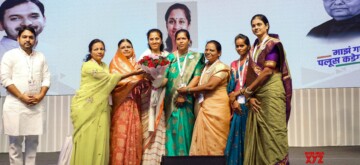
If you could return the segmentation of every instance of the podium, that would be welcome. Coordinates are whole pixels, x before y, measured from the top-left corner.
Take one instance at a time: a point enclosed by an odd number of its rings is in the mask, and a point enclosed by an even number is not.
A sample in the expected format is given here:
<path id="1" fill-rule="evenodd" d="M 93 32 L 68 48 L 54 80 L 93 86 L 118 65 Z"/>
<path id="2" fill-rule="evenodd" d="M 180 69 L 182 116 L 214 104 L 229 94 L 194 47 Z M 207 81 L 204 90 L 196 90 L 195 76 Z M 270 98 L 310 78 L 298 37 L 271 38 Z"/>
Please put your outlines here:
<path id="1" fill-rule="evenodd" d="M 226 165 L 226 160 L 224 156 L 163 156 L 162 158 L 161 165 Z"/>

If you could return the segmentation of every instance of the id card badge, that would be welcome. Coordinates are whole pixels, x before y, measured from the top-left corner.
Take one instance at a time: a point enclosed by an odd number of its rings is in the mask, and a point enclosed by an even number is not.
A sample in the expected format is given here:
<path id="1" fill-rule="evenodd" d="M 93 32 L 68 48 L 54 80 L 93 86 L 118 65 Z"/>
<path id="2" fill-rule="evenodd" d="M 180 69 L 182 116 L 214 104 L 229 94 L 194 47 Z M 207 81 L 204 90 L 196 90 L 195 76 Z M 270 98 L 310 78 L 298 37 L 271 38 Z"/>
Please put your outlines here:
<path id="1" fill-rule="evenodd" d="M 243 95 L 241 95 L 237 97 L 237 99 L 238 103 L 243 104 L 245 103 L 245 96 Z"/>
<path id="2" fill-rule="evenodd" d="M 198 97 L 198 103 L 202 103 L 204 100 L 204 96 L 201 92 Z"/>
<path id="3" fill-rule="evenodd" d="M 188 85 L 185 83 L 180 83 L 179 86 L 179 88 L 186 87 Z"/>
<path id="4" fill-rule="evenodd" d="M 27 94 L 31 96 L 32 96 L 38 93 L 38 89 L 36 84 L 34 80 L 29 80 L 28 83 L 28 90 Z"/>

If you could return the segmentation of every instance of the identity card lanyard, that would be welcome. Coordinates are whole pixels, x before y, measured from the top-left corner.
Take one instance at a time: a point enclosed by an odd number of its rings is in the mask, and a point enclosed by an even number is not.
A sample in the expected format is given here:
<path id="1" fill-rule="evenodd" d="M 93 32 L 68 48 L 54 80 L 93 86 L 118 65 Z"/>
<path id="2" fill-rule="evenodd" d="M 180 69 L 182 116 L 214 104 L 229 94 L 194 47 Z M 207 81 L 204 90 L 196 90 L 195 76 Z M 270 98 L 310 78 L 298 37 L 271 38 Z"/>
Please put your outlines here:
<path id="1" fill-rule="evenodd" d="M 241 69 L 240 62 L 241 62 L 239 59 L 239 65 L 238 63 L 239 69 L 238 73 L 239 81 L 240 89 L 242 89 L 244 85 L 245 75 L 245 69 L 247 68 L 248 62 L 248 57 L 247 57 L 244 64 L 243 63 L 242 70 Z"/>
<path id="2" fill-rule="evenodd" d="M 261 52 L 264 48 L 264 44 L 265 42 L 268 38 L 268 36 L 266 36 L 262 42 L 260 46 L 260 48 Z M 257 49 L 257 46 L 255 46 L 252 57 L 253 57 L 254 61 L 257 62 L 257 56 L 255 57 Z"/>
<path id="3" fill-rule="evenodd" d="M 182 68 L 180 64 L 180 60 L 179 55 L 177 50 L 177 56 L 178 66 L 179 72 L 181 79 L 180 87 L 185 87 L 186 85 L 183 81 L 183 77 L 185 69 L 186 69 L 186 65 L 188 56 L 188 53 L 186 54 L 183 64 Z"/>
<path id="4" fill-rule="evenodd" d="M 248 57 L 247 57 L 244 64 L 243 63 L 242 70 L 241 69 L 240 62 L 241 62 L 239 58 L 239 62 L 238 64 L 239 68 L 238 73 L 239 80 L 240 90 L 243 88 L 244 84 L 244 80 L 246 79 L 245 76 L 245 71 L 247 67 L 248 63 Z M 243 104 L 245 103 L 245 96 L 243 95 L 239 95 L 237 98 L 238 103 Z"/>
<path id="5" fill-rule="evenodd" d="M 34 68 L 33 62 L 34 60 L 31 54 L 30 53 L 29 57 L 27 57 L 25 56 L 27 63 L 29 73 L 28 88 L 28 93 L 29 95 L 33 95 L 37 93 L 38 91 L 38 89 L 34 79 L 33 78 L 33 66 Z"/>
<path id="6" fill-rule="evenodd" d="M 208 69 L 207 66 L 203 69 L 202 73 L 200 78 L 199 85 L 201 85 L 203 77 L 205 74 L 205 73 L 209 73 L 211 70 L 219 60 L 216 60 Z M 204 97 L 203 93 L 200 93 L 198 97 L 198 103 L 202 103 L 204 101 Z"/>
<path id="7" fill-rule="evenodd" d="M 29 84 L 34 83 L 33 80 L 34 82 L 33 77 L 33 60 L 32 55 L 29 55 L 29 57 L 25 56 L 25 57 L 27 64 L 29 75 L 29 81 L 28 79 Z"/>

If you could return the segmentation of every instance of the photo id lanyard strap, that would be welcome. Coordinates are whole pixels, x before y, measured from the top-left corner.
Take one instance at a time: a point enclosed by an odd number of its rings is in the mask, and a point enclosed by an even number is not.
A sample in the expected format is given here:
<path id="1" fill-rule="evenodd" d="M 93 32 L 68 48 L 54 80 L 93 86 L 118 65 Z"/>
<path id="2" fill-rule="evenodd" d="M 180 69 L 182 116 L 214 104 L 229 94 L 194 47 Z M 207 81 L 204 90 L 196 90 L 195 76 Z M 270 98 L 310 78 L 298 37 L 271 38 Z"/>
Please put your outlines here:
<path id="1" fill-rule="evenodd" d="M 257 61 L 257 56 L 255 57 L 257 49 L 257 46 L 255 46 L 252 56 L 254 61 L 255 61 L 256 64 Z M 269 36 L 266 36 L 260 45 L 260 50 L 262 51 L 264 49 L 263 46 L 264 44 L 267 40 Z"/>
<path id="2" fill-rule="evenodd" d="M 183 77 L 186 67 L 187 60 L 188 56 L 189 53 L 186 54 L 183 64 L 182 68 L 180 64 L 180 60 L 179 55 L 177 50 L 176 56 L 177 55 L 178 66 L 179 72 L 181 79 L 181 81 L 182 81 L 183 81 Z M 183 82 L 180 82 L 182 83 L 183 83 Z"/>
<path id="3" fill-rule="evenodd" d="M 208 68 L 206 65 L 202 72 L 199 83 L 200 86 L 202 81 L 202 80 L 205 73 L 206 72 L 211 70 L 209 69 L 212 69 L 219 60 L 217 60 Z"/>
<path id="4" fill-rule="evenodd" d="M 244 85 L 245 79 L 246 81 L 245 72 L 247 71 L 245 71 L 247 67 L 248 63 L 248 57 L 247 57 L 244 64 L 242 66 L 240 65 L 241 63 L 240 58 L 239 61 L 238 65 L 239 67 L 238 73 L 239 81 L 240 89 L 242 89 Z M 242 67 L 242 71 L 241 69 Z"/>
<path id="5" fill-rule="evenodd" d="M 27 64 L 29 76 L 28 79 L 29 83 L 33 83 L 33 61 L 32 54 L 27 57 L 26 55 L 25 57 Z"/>
<path id="6" fill-rule="evenodd" d="M 219 60 L 217 60 L 208 68 L 206 65 L 202 72 L 199 83 L 197 84 L 201 85 L 201 84 L 204 74 L 209 72 L 215 65 Z M 202 103 L 204 100 L 204 94 L 202 93 L 200 93 L 198 97 L 198 103 Z"/>

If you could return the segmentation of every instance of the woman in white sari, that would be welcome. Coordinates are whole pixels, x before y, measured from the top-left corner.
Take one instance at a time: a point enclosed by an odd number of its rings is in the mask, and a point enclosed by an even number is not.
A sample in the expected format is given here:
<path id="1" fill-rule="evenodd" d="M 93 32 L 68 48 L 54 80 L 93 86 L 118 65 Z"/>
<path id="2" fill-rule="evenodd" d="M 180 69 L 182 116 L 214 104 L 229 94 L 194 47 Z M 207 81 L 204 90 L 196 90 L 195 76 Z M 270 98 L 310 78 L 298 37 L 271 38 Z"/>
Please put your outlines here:
<path id="1" fill-rule="evenodd" d="M 142 159 L 142 165 L 153 165 L 160 164 L 161 159 L 162 155 L 165 155 L 165 133 L 166 129 L 165 120 L 165 113 L 163 110 L 165 91 L 163 86 L 162 79 L 156 79 L 147 83 L 148 88 L 146 88 L 142 95 L 142 107 L 141 118 L 143 130 L 143 145 L 144 151 Z M 160 30 L 156 29 L 152 29 L 147 32 L 148 45 L 149 49 L 146 50 L 141 56 L 141 58 L 145 56 L 151 55 L 167 57 L 168 52 L 164 51 L 164 45 L 162 39 L 162 34 Z"/>

